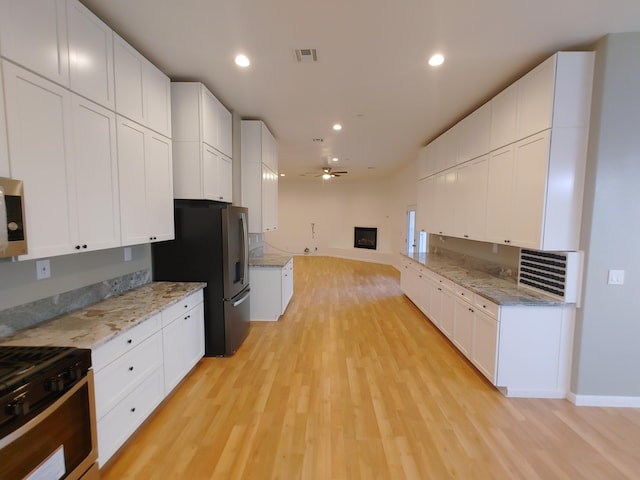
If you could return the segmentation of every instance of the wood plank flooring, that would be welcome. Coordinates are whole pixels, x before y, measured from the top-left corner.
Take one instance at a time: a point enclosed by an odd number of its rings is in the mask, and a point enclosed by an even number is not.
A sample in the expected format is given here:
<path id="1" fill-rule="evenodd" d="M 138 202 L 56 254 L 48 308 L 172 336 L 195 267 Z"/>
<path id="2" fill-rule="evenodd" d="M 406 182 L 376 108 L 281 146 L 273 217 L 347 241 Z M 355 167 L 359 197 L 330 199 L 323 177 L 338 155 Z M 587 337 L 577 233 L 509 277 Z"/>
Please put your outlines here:
<path id="1" fill-rule="evenodd" d="M 551 479 L 632 479 L 640 476 L 640 409 L 579 408 L 564 400 L 506 399 L 477 372 L 399 290 L 399 275 L 393 267 L 327 257 L 307 256 L 295 258 L 295 293 L 285 315 L 276 323 L 253 323 L 249 337 L 233 358 L 205 358 L 102 471 L 102 480 L 145 479 Z"/>

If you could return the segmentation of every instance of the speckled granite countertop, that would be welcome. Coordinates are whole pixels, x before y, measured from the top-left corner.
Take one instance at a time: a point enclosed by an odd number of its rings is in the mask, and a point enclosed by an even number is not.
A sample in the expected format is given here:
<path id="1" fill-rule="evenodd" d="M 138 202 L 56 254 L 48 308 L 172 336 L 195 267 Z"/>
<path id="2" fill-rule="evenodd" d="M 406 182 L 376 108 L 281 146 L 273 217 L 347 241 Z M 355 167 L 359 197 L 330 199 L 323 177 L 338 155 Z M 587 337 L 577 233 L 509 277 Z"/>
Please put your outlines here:
<path id="1" fill-rule="evenodd" d="M 423 253 L 418 253 L 411 255 L 404 254 L 402 255 L 421 264 L 430 270 L 455 283 L 497 304 L 504 305 L 563 305 L 563 302 L 547 295 L 524 288 L 519 287 L 513 280 L 503 279 L 482 271 L 466 267 L 459 262 L 448 257 L 430 255 Z"/>
<path id="2" fill-rule="evenodd" d="M 152 282 L 143 286 L 99 302 L 87 307 L 39 324 L 34 327 L 19 331 L 8 337 L 0 338 L 0 345 L 40 346 L 44 345 L 63 346 L 70 346 L 82 348 L 95 348 L 119 334 L 131 328 L 207 285 L 199 282 Z"/>
<path id="3" fill-rule="evenodd" d="M 262 254 L 254 255 L 250 256 L 249 261 L 249 266 L 260 267 L 283 267 L 292 259 L 292 255 L 282 254 Z"/>

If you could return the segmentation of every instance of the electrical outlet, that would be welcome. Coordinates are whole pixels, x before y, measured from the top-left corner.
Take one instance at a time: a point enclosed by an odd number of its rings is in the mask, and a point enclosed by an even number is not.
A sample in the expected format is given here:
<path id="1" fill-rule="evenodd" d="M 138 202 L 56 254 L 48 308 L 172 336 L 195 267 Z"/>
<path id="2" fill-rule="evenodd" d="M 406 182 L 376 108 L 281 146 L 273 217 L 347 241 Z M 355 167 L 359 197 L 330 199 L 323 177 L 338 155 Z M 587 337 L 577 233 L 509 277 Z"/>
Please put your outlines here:
<path id="1" fill-rule="evenodd" d="M 608 273 L 608 284 L 611 285 L 623 285 L 624 283 L 625 271 L 623 270 L 609 270 Z"/>
<path id="2" fill-rule="evenodd" d="M 49 278 L 51 277 L 51 268 L 49 259 L 42 260 L 36 260 L 36 274 L 38 280 Z"/>

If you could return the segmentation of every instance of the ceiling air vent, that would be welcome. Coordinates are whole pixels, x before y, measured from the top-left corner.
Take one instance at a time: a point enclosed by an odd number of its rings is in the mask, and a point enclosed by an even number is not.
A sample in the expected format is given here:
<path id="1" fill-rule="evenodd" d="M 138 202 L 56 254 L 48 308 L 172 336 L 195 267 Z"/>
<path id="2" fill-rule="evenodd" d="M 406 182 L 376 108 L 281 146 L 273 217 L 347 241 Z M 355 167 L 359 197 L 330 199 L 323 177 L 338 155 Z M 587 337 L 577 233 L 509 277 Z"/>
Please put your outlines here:
<path id="1" fill-rule="evenodd" d="M 545 252 L 527 249 L 521 249 L 519 267 L 518 284 L 552 296 L 567 303 L 579 303 L 579 288 L 582 264 L 582 252 Z"/>
<path id="2" fill-rule="evenodd" d="M 295 52 L 297 61 L 301 63 L 308 63 L 317 62 L 318 58 L 317 57 L 317 49 L 296 49 Z"/>

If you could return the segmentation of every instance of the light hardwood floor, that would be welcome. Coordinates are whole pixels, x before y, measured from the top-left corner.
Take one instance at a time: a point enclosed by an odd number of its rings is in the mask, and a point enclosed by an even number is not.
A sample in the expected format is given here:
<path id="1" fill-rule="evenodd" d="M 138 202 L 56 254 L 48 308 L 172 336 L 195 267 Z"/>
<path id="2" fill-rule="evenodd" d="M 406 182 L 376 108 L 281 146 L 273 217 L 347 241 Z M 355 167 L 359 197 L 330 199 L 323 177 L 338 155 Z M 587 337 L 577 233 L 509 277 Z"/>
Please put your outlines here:
<path id="1" fill-rule="evenodd" d="M 392 267 L 326 257 L 307 256 L 295 258 L 295 294 L 285 315 L 276 323 L 253 323 L 249 337 L 233 358 L 204 358 L 102 472 L 102 480 L 147 479 L 447 479 L 640 479 L 640 409 L 579 408 L 564 400 L 506 399 L 477 372 L 399 290 L 399 274 Z"/>

